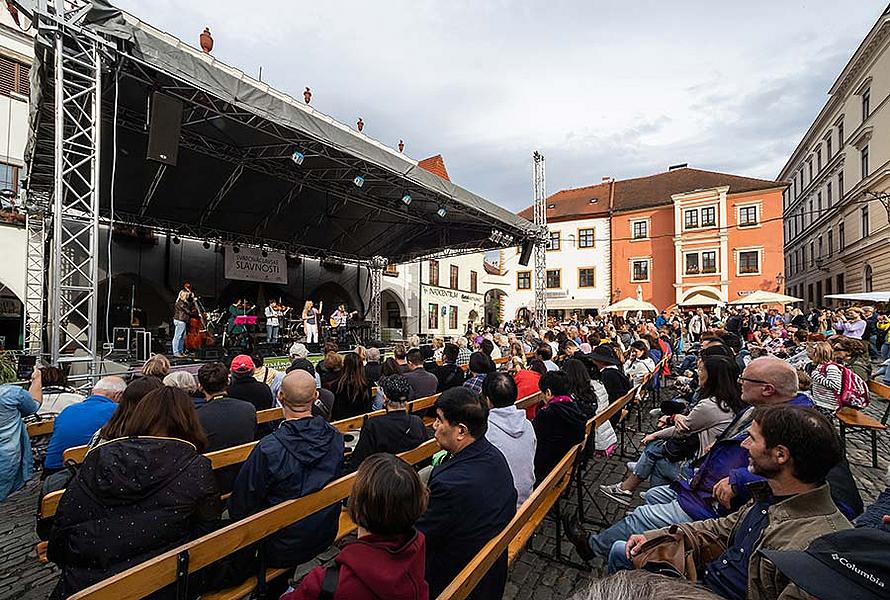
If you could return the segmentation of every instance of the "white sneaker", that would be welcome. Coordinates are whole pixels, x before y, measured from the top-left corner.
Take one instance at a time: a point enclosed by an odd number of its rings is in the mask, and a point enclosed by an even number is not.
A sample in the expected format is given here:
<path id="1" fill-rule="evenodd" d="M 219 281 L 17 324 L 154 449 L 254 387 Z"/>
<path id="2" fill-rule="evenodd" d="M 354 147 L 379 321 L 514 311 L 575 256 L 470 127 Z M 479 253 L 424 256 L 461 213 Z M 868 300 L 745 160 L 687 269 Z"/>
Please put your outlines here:
<path id="1" fill-rule="evenodd" d="M 631 461 L 626 463 L 626 466 L 629 471 L 633 472 L 637 464 L 637 462 Z"/>
<path id="2" fill-rule="evenodd" d="M 622 489 L 620 483 L 616 483 L 614 484 L 609 484 L 601 485 L 599 489 L 603 495 L 616 502 L 625 506 L 629 506 L 630 502 L 633 497 L 633 492 Z"/>
<path id="3" fill-rule="evenodd" d="M 656 418 L 660 418 L 662 415 L 662 411 L 660 408 L 650 409 L 649 413 L 652 417 Z"/>

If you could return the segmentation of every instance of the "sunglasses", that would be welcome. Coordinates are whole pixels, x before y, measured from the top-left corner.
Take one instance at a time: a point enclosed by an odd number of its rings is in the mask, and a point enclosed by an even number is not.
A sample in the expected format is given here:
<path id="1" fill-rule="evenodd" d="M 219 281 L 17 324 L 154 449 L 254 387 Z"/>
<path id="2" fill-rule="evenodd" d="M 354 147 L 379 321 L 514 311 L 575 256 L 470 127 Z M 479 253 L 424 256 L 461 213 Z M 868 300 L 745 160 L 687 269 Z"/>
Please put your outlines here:
<path id="1" fill-rule="evenodd" d="M 738 382 L 741 383 L 746 382 L 754 384 L 771 385 L 771 383 L 766 381 L 748 378 L 742 376 L 738 376 Z"/>

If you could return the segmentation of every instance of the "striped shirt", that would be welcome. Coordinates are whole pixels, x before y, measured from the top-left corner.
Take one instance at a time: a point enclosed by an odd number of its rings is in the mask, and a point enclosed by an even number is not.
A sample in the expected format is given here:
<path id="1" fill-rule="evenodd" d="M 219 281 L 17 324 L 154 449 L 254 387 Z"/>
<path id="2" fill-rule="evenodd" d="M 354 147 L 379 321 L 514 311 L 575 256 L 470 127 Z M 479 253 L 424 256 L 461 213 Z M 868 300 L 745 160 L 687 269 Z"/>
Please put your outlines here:
<path id="1" fill-rule="evenodd" d="M 811 388 L 811 393 L 814 403 L 819 407 L 834 411 L 838 408 L 837 397 L 841 393 L 843 378 L 843 373 L 841 367 L 834 363 L 829 362 L 823 365 L 816 367 L 810 375 L 812 383 Z"/>

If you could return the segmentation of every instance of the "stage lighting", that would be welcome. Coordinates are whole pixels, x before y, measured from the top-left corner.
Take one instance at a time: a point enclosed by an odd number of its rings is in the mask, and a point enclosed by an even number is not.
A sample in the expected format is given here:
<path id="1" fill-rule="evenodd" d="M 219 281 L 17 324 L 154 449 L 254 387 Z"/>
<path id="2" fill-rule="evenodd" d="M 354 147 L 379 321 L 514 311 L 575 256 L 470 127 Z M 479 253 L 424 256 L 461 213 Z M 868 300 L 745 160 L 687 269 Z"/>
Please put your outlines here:
<path id="1" fill-rule="evenodd" d="M 172 239 L 173 244 L 177 245 L 180 244 L 181 241 L 179 237 L 178 236 L 174 236 Z"/>
<path id="2" fill-rule="evenodd" d="M 299 151 L 294 151 L 292 155 L 291 154 L 291 159 L 295 164 L 300 165 L 303 163 L 305 157 L 304 154 Z"/>
<path id="3" fill-rule="evenodd" d="M 237 246 L 233 246 L 232 248 L 232 252 L 235 254 L 237 254 L 240 252 L 240 248 Z"/>
<path id="4" fill-rule="evenodd" d="M 360 175 L 355 177 L 353 181 L 356 186 L 360 188 L 364 185 L 364 180 L 363 176 Z"/>
<path id="5" fill-rule="evenodd" d="M 261 253 L 262 257 L 268 257 L 268 253 L 264 248 Z"/>
<path id="6" fill-rule="evenodd" d="M 406 206 L 410 205 L 412 201 L 412 197 L 408 194 L 406 193 L 401 199 L 401 200 Z"/>
<path id="7" fill-rule="evenodd" d="M 204 241 L 203 244 L 203 248 L 206 250 L 210 249 L 211 245 L 208 241 Z"/>
<path id="8" fill-rule="evenodd" d="M 438 209 L 436 213 L 440 218 L 445 218 L 447 214 L 447 208 L 443 205 L 438 208 Z"/>

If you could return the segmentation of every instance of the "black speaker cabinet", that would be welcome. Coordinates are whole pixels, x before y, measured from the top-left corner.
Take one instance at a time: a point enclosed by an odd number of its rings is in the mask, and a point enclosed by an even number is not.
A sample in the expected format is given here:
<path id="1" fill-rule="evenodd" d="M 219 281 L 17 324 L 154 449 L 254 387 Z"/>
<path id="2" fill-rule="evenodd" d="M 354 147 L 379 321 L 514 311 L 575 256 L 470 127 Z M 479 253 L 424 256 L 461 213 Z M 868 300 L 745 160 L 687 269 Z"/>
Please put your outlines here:
<path id="1" fill-rule="evenodd" d="M 521 252 L 519 260 L 519 264 L 522 266 L 528 266 L 534 247 L 534 242 L 531 240 L 526 240 L 521 246 Z"/>
<path id="2" fill-rule="evenodd" d="M 182 103 L 174 98 L 155 91 L 152 96 L 147 158 L 156 161 L 172 166 L 176 166 L 178 157 L 180 131 L 181 127 L 183 107 Z"/>

